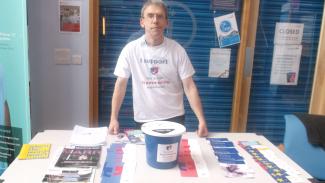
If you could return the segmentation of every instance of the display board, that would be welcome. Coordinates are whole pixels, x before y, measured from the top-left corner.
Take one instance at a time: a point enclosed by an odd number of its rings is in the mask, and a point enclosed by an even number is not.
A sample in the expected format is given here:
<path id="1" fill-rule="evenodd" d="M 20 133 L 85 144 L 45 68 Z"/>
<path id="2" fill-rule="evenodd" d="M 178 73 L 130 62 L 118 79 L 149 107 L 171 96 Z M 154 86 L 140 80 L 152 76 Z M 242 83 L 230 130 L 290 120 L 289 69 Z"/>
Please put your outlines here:
<path id="1" fill-rule="evenodd" d="M 10 164 L 19 153 L 22 143 L 27 143 L 30 139 L 30 115 L 29 92 L 28 50 L 27 23 L 26 0 L 12 0 L 10 1 L 2 1 L 0 8 L 0 88 L 0 174 L 4 171 L 7 165 Z"/>

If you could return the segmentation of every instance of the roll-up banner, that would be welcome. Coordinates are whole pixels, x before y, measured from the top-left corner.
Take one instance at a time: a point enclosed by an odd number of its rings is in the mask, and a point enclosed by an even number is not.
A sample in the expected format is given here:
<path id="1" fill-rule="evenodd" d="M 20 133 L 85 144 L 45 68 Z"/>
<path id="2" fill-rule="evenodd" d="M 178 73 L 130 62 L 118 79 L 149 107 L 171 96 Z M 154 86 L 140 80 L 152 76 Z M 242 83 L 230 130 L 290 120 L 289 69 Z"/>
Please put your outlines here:
<path id="1" fill-rule="evenodd" d="M 23 143 L 28 143 L 31 137 L 30 120 L 29 77 L 28 55 L 27 20 L 27 13 L 26 0 L 11 0 L 9 1 L 1 1 L 0 4 L 0 174 L 4 171 L 9 164 L 13 161 L 18 154 Z"/>

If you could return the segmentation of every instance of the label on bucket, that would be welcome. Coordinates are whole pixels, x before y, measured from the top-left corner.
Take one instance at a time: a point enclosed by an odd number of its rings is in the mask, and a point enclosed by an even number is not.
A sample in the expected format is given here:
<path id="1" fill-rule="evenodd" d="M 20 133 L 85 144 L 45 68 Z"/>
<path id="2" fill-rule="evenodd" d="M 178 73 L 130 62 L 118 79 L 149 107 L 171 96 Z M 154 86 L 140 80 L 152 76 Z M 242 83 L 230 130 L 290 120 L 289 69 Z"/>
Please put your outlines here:
<path id="1" fill-rule="evenodd" d="M 159 162 L 163 163 L 172 162 L 176 160 L 177 159 L 178 143 L 175 143 L 171 144 L 158 144 L 157 149 L 157 162 Z"/>
<path id="2" fill-rule="evenodd" d="M 146 134 L 156 137 L 172 137 L 181 136 L 186 130 L 185 126 L 181 124 L 173 122 L 167 121 L 155 121 L 153 122 L 148 122 L 142 125 L 141 130 Z"/>

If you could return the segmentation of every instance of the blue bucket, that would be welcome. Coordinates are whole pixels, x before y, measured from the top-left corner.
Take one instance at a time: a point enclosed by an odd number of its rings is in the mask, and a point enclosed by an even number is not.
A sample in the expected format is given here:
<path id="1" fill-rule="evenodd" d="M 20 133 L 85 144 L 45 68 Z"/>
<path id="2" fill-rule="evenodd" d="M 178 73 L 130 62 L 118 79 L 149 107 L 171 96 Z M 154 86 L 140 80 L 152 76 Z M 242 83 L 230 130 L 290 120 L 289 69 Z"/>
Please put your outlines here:
<path id="1" fill-rule="evenodd" d="M 166 121 L 156 121 L 154 122 L 149 122 L 142 125 L 141 129 L 145 135 L 146 153 L 146 159 L 148 164 L 152 167 L 160 169 L 167 169 L 175 167 L 177 165 L 179 145 L 182 135 L 186 130 L 185 126 L 178 123 Z"/>

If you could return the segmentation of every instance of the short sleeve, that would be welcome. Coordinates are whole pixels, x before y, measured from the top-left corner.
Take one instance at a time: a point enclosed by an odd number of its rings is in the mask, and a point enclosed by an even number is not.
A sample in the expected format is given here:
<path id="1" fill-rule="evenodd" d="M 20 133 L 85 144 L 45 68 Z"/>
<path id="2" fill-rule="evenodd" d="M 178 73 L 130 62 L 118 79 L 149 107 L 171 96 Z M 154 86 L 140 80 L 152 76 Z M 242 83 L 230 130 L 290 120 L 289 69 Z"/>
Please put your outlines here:
<path id="1" fill-rule="evenodd" d="M 120 56 L 119 57 L 114 71 L 114 75 L 119 76 L 117 77 L 129 78 L 131 74 L 131 71 L 129 61 L 130 57 L 129 55 L 128 46 L 125 46 L 121 52 Z"/>
<path id="2" fill-rule="evenodd" d="M 191 76 L 194 75 L 195 71 L 191 62 L 184 48 L 182 47 L 180 47 L 179 56 L 180 61 L 179 59 L 178 69 L 179 75 L 182 80 Z"/>

